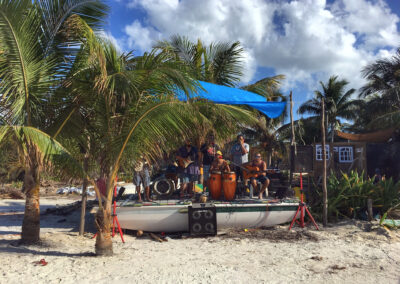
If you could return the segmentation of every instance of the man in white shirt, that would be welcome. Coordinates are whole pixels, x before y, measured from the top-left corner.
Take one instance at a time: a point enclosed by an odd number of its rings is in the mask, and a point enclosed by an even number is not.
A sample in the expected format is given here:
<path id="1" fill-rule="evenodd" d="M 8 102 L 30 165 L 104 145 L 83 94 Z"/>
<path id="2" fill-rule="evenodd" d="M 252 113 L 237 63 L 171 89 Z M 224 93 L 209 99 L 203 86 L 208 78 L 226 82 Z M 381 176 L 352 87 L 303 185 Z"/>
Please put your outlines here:
<path id="1" fill-rule="evenodd" d="M 150 197 L 150 167 L 146 160 L 142 158 L 137 162 L 136 162 L 133 174 L 133 183 L 136 187 L 136 189 L 138 197 L 138 202 L 142 202 L 141 191 L 140 185 L 142 184 L 145 190 L 145 199 L 148 201 L 152 201 Z"/>
<path id="2" fill-rule="evenodd" d="M 243 181 L 243 179 L 242 172 L 239 166 L 241 166 L 246 163 L 248 162 L 249 144 L 245 143 L 243 135 L 238 135 L 237 138 L 237 143 L 234 144 L 231 149 L 231 158 L 235 167 L 234 166 L 234 170 L 236 174 L 238 180 L 240 176 L 242 181 Z"/>

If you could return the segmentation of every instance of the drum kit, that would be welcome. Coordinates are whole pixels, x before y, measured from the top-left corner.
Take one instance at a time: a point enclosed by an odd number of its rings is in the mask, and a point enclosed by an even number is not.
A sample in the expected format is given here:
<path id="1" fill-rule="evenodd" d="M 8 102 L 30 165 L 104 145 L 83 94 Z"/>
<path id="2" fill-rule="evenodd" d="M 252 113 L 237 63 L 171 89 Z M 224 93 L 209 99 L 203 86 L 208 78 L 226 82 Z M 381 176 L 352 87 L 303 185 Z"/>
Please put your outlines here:
<path id="1" fill-rule="evenodd" d="M 217 200 L 221 198 L 222 193 L 223 193 L 225 200 L 231 201 L 235 198 L 236 186 L 236 176 L 235 172 L 225 172 L 221 173 L 220 171 L 211 171 L 209 181 L 209 186 L 210 192 L 212 199 Z"/>

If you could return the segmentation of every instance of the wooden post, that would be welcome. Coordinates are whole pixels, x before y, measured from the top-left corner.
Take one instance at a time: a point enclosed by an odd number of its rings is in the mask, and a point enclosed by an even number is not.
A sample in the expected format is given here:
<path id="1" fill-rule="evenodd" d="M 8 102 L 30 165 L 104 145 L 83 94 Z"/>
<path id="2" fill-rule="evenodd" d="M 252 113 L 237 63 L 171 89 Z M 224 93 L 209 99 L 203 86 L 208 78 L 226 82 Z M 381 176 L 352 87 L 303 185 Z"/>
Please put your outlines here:
<path id="1" fill-rule="evenodd" d="M 372 201 L 372 199 L 367 199 L 367 203 L 368 215 L 368 220 L 371 221 L 372 221 L 373 217 Z"/>
<path id="2" fill-rule="evenodd" d="M 292 90 L 290 93 L 290 111 L 291 129 L 291 146 L 293 146 L 295 151 L 294 154 L 297 155 L 297 151 L 295 141 L 294 121 L 293 118 L 293 105 Z"/>
<path id="3" fill-rule="evenodd" d="M 323 169 L 323 178 L 322 182 L 323 196 L 323 225 L 327 227 L 328 217 L 328 213 L 327 215 L 328 210 L 327 187 L 327 171 L 326 156 L 325 141 L 326 137 L 325 128 L 325 105 L 324 98 L 322 98 L 321 103 L 321 122 L 322 142 L 322 149 Z"/>
<path id="4" fill-rule="evenodd" d="M 290 102 L 290 112 L 291 130 L 290 159 L 290 170 L 289 185 L 291 189 L 292 187 L 293 175 L 295 167 L 294 163 L 294 159 L 297 153 L 295 143 L 294 121 L 293 118 L 293 106 L 292 91 L 290 91 L 290 96 L 289 94 Z"/>

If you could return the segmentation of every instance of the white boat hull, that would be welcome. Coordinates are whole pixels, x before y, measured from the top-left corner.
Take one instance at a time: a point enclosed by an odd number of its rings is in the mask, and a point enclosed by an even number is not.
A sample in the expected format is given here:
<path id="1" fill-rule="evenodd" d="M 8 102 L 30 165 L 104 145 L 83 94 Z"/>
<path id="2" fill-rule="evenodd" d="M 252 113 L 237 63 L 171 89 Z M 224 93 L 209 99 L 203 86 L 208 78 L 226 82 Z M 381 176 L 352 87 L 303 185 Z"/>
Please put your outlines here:
<path id="1" fill-rule="evenodd" d="M 215 204 L 217 212 L 217 228 L 222 229 L 231 227 L 240 228 L 253 228 L 265 226 L 273 226 L 279 224 L 290 222 L 293 218 L 299 203 L 262 203 L 250 204 L 242 203 L 238 204 L 232 203 L 226 204 Z M 127 206 L 117 207 L 117 214 L 121 227 L 125 229 L 146 231 L 153 232 L 180 232 L 189 231 L 187 210 L 190 204 L 184 205 L 173 205 L 143 206 L 139 207 L 133 206 Z"/>

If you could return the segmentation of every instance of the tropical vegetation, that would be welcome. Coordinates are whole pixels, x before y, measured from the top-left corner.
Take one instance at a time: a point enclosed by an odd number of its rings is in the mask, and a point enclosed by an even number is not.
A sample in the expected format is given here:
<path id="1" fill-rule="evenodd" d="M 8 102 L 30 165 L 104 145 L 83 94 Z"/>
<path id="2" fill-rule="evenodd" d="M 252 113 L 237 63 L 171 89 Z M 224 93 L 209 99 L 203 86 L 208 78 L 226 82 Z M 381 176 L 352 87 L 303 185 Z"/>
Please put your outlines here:
<path id="1" fill-rule="evenodd" d="M 180 36 L 156 43 L 151 51 L 140 54 L 121 52 L 109 41 L 100 35 L 109 9 L 103 0 L 44 0 L 40 1 L 22 0 L 0 0 L 0 149 L 7 154 L 0 157 L 0 178 L 8 179 L 23 178 L 22 189 L 27 197 L 22 228 L 21 243 L 31 244 L 40 242 L 40 181 L 43 174 L 65 178 L 75 178 L 94 185 L 100 205 L 95 220 L 98 232 L 96 242 L 96 254 L 110 256 L 113 252 L 110 232 L 112 194 L 116 179 L 122 170 L 129 171 L 141 156 L 155 163 L 177 147 L 186 138 L 191 139 L 199 146 L 210 131 L 214 131 L 220 141 L 229 141 L 239 132 L 243 133 L 271 159 L 273 153 L 284 149 L 289 137 L 289 125 L 282 125 L 287 119 L 287 109 L 279 119 L 271 119 L 259 112 L 244 106 L 219 105 L 191 96 L 201 88 L 198 80 L 238 88 L 244 72 L 242 61 L 244 51 L 239 42 L 205 44 L 200 38 L 196 43 Z M 349 82 L 332 75 L 326 83 L 320 82 L 321 90 L 315 90 L 315 97 L 300 106 L 299 113 L 308 116 L 295 122 L 296 142 L 307 144 L 320 140 L 321 100 L 325 100 L 327 123 L 326 128 L 330 130 L 330 140 L 334 142 L 334 131 L 354 121 L 353 129 L 365 130 L 382 127 L 399 127 L 399 73 L 400 49 L 392 59 L 381 60 L 366 67 L 362 72 L 369 83 L 361 90 L 360 99 L 354 99 L 355 89 L 346 89 Z M 366 198 L 372 198 L 384 211 L 390 210 L 398 199 L 399 183 L 389 180 L 373 185 L 372 180 L 356 173 L 329 178 L 329 216 L 352 216 L 364 205 Z M 288 101 L 280 90 L 284 75 L 265 78 L 240 88 L 263 95 L 269 101 Z M 187 99 L 184 103 L 176 98 L 177 91 L 186 95 Z"/>
<path id="2" fill-rule="evenodd" d="M 367 219 L 367 202 L 370 198 L 377 214 L 382 216 L 395 206 L 400 203 L 400 181 L 396 182 L 392 178 L 376 182 L 374 177 L 369 178 L 363 173 L 359 173 L 354 170 L 349 173 L 341 173 L 339 178 L 336 173 L 332 173 L 328 178 L 327 184 L 328 200 L 328 217 L 332 220 L 336 220 L 344 218 L 358 218 Z M 322 193 L 320 188 L 316 187 L 316 192 L 317 196 L 312 207 L 313 212 L 321 219 L 322 214 L 321 197 Z"/>
<path id="3" fill-rule="evenodd" d="M 357 111 L 361 105 L 361 101 L 352 99 L 352 95 L 355 93 L 355 89 L 345 90 L 346 85 L 350 83 L 345 80 L 338 80 L 338 76 L 331 76 L 327 83 L 320 82 L 322 91 L 318 90 L 315 91 L 314 98 L 303 103 L 298 110 L 299 114 L 310 114 L 311 116 L 307 118 L 307 120 L 316 121 L 320 120 L 322 109 L 321 103 L 324 99 L 325 107 L 326 129 L 331 131 L 328 134 L 332 143 L 334 140 L 334 131 L 342 125 L 340 119 L 353 120 L 357 117 Z"/>

